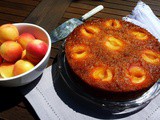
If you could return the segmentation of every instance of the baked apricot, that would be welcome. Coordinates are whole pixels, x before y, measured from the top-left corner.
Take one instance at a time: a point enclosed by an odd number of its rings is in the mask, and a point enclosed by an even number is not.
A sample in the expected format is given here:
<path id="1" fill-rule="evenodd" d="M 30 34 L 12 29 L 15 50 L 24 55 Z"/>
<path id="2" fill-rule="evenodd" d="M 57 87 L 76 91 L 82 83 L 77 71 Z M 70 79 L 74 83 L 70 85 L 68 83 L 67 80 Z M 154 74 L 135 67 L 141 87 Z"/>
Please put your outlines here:
<path id="1" fill-rule="evenodd" d="M 127 76 L 131 79 L 132 82 L 136 84 L 141 83 L 146 79 L 146 74 L 143 68 L 138 66 L 131 66 L 129 69 Z"/>
<path id="2" fill-rule="evenodd" d="M 83 35 L 89 37 L 91 37 L 95 34 L 99 33 L 99 31 L 100 31 L 98 27 L 92 26 L 87 26 L 81 29 L 82 36 Z"/>
<path id="3" fill-rule="evenodd" d="M 108 69 L 101 67 L 97 67 L 93 69 L 95 70 L 92 71 L 92 74 L 93 78 L 101 81 L 111 81 L 113 77 L 113 75 L 110 69 Z"/>
<path id="4" fill-rule="evenodd" d="M 144 60 L 149 63 L 156 64 L 160 64 L 160 54 L 157 53 L 150 50 L 145 50 L 147 51 L 143 51 L 142 56 L 143 60 Z"/>
<path id="5" fill-rule="evenodd" d="M 109 28 L 120 28 L 121 26 L 120 22 L 117 20 L 107 20 L 105 23 L 106 27 Z"/>
<path id="6" fill-rule="evenodd" d="M 112 36 L 108 37 L 106 37 L 106 43 L 105 44 L 107 47 L 108 48 L 112 50 L 117 50 L 121 49 L 123 45 L 122 41 Z"/>
<path id="7" fill-rule="evenodd" d="M 81 59 L 87 56 L 88 50 L 88 48 L 82 45 L 77 45 L 73 47 L 71 51 L 71 57 L 75 59 Z"/>
<path id="8" fill-rule="evenodd" d="M 137 31 L 133 31 L 132 34 L 133 35 L 138 39 L 141 40 L 146 40 L 148 37 L 145 33 Z"/>

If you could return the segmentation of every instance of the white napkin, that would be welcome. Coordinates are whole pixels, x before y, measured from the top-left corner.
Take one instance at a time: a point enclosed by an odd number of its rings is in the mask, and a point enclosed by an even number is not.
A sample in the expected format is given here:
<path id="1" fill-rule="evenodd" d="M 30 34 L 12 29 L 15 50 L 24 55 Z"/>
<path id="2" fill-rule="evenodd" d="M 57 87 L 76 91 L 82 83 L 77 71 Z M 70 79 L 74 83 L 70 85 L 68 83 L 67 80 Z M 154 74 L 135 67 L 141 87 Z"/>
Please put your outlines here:
<path id="1" fill-rule="evenodd" d="M 135 113 L 125 115 L 115 116 L 103 110 L 97 108 L 93 106 L 89 103 L 84 100 L 83 100 L 72 92 L 64 82 L 57 72 L 56 68 L 56 64 L 53 64 L 53 65 L 44 70 L 43 74 L 36 80 L 32 83 L 22 88 L 22 92 L 25 96 L 25 97 L 29 102 L 41 120 L 87 120 L 108 119 L 112 119 L 129 120 L 127 119 L 134 120 L 160 120 L 160 95 L 158 96 L 153 100 L 143 109 Z M 136 6 L 131 15 L 128 16 L 123 18 L 127 21 L 129 21 L 141 26 L 145 28 L 149 31 L 156 37 L 160 40 L 159 27 L 160 29 L 160 23 L 159 19 L 155 16 L 149 6 L 147 5 L 142 2 L 138 2 L 137 6 Z"/>

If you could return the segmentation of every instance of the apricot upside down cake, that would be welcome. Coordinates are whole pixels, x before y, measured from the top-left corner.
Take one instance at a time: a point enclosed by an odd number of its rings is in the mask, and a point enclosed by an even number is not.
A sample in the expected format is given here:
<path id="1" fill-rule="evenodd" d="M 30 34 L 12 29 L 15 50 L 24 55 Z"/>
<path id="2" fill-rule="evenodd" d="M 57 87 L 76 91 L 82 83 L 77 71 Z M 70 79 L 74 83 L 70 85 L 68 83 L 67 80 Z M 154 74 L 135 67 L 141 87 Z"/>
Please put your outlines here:
<path id="1" fill-rule="evenodd" d="M 87 84 L 95 88 L 107 91 L 116 92 L 129 92 L 141 90 L 151 87 L 160 77 L 160 44 L 157 39 L 146 30 L 140 27 L 128 22 L 120 20 L 112 19 L 98 19 L 94 20 L 88 21 L 87 22 L 79 26 L 68 36 L 66 40 L 65 51 L 67 60 L 71 68 L 77 76 L 78 76 Z"/>

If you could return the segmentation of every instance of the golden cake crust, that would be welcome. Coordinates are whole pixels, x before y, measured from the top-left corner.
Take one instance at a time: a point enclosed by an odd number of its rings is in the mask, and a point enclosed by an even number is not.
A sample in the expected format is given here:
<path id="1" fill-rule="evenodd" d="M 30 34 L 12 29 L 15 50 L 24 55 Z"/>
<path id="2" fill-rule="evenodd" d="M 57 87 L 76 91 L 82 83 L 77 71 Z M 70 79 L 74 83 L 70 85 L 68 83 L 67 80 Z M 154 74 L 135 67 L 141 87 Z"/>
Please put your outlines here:
<path id="1" fill-rule="evenodd" d="M 142 90 L 151 87 L 160 77 L 160 44 L 156 38 L 151 35 L 148 31 L 131 23 L 125 21 L 113 19 L 97 19 L 88 21 L 83 24 L 79 26 L 67 37 L 65 47 L 65 51 L 67 60 L 71 68 L 77 76 L 81 78 L 84 82 L 91 86 L 102 90 L 114 92 L 128 92 Z"/>

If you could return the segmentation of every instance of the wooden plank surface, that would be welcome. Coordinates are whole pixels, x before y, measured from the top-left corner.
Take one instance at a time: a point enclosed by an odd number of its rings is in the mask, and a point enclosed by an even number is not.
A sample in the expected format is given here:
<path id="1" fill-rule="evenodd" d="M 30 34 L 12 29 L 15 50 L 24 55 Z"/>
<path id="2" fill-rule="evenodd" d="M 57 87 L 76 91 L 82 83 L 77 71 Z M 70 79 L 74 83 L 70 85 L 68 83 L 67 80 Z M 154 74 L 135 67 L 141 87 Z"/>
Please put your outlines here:
<path id="1" fill-rule="evenodd" d="M 6 2 L 19 3 L 26 5 L 37 6 L 41 0 L 3 0 Z"/>
<path id="2" fill-rule="evenodd" d="M 41 1 L 29 0 L 1 0 L 0 3 L 0 25 L 4 24 L 5 23 L 23 22 L 30 13 L 30 12 L 34 10 L 34 9 L 40 2 Z"/>
<path id="3" fill-rule="evenodd" d="M 49 33 L 55 28 L 62 23 L 67 20 L 71 18 L 78 18 L 82 16 L 84 14 L 98 5 L 102 4 L 105 8 L 103 10 L 92 17 L 89 19 L 102 18 L 115 18 L 120 19 L 124 16 L 128 15 L 132 11 L 138 0 L 1 0 L 0 3 L 0 25 L 7 23 L 22 22 L 27 22 L 36 24 L 41 26 L 46 29 Z M 38 119 L 37 115 L 36 114 L 30 105 L 26 100 L 19 92 L 17 89 L 4 88 L 0 87 L 0 119 L 5 120 L 34 120 Z M 159 17 L 160 17 L 160 1 L 158 0 L 142 0 L 145 2 L 150 5 L 151 8 L 155 14 Z M 53 63 L 58 52 L 58 49 L 61 44 L 61 42 L 59 42 L 52 45 L 52 49 L 50 59 L 48 65 L 49 67 Z"/>
<path id="4" fill-rule="evenodd" d="M 49 32 L 55 28 L 58 24 L 58 23 L 63 15 L 63 13 L 64 13 L 66 9 L 69 5 L 71 1 L 72 0 L 43 0 L 31 14 L 26 18 L 24 22 L 30 22 L 35 24 L 40 25 L 44 28 Z"/>
<path id="5" fill-rule="evenodd" d="M 124 16 L 126 16 L 131 13 L 131 12 L 136 4 L 137 4 L 138 0 L 105 0 L 101 1 L 97 0 L 75 0 L 75 1 L 71 3 L 69 7 L 66 9 L 65 13 L 62 18 L 60 22 L 61 23 L 67 20 L 68 19 L 75 17 L 78 18 L 88 11 L 92 9 L 98 5 L 102 4 L 104 7 L 104 9 L 100 12 L 89 19 L 100 18 L 111 18 L 120 19 Z M 156 15 L 156 16 L 160 18 L 160 8 L 159 10 L 160 3 L 159 5 L 160 1 L 155 1 L 145 0 L 143 1 L 150 5 L 151 8 Z"/>

